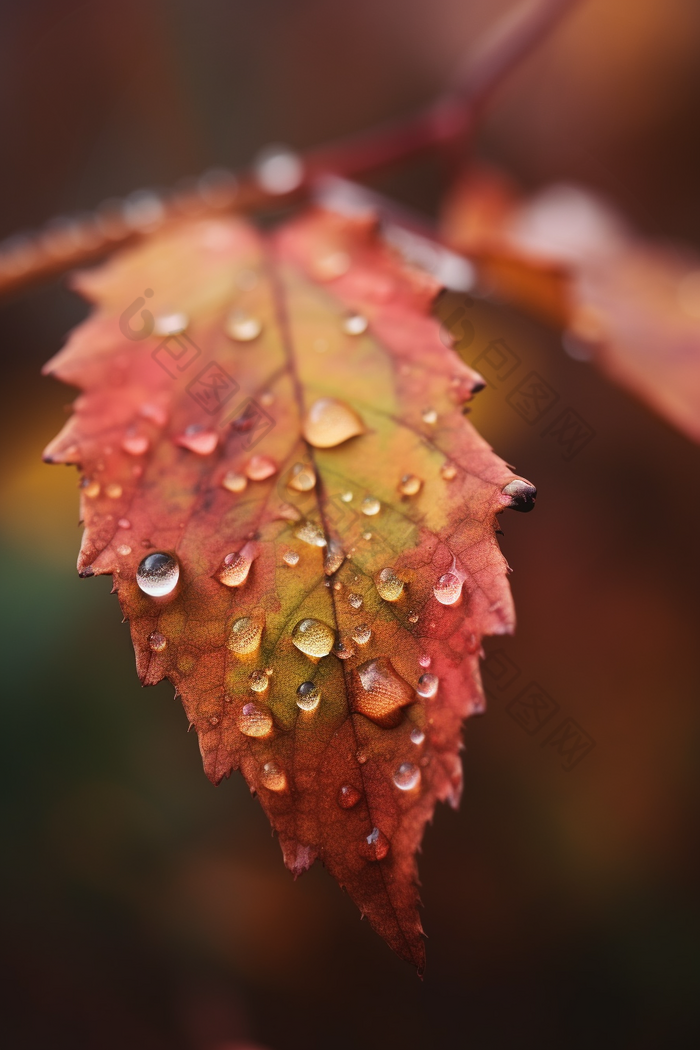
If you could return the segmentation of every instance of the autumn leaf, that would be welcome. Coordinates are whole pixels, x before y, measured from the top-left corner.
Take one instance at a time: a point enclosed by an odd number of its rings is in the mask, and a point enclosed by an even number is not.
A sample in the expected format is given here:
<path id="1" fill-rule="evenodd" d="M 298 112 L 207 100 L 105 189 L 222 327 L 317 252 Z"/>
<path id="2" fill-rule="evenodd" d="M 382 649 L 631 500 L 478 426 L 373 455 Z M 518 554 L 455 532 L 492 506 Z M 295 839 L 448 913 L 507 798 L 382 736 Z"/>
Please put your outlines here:
<path id="1" fill-rule="evenodd" d="M 68 424 L 46 451 L 48 461 L 76 463 L 82 471 L 81 513 L 86 527 L 78 564 L 81 575 L 111 574 L 132 636 L 142 683 L 171 679 L 198 734 L 206 774 L 216 783 L 239 767 L 278 832 L 287 866 L 298 875 L 318 857 L 395 951 L 422 969 L 424 952 L 417 902 L 415 852 L 438 799 L 457 805 L 461 788 L 461 722 L 484 706 L 478 664 L 482 635 L 512 630 L 513 611 L 505 564 L 494 534 L 495 515 L 505 507 L 531 509 L 535 488 L 514 476 L 464 418 L 462 406 L 483 383 L 442 340 L 431 308 L 440 286 L 384 244 L 375 222 L 314 210 L 266 237 L 237 219 L 208 219 L 170 226 L 74 281 L 96 308 L 45 370 L 82 390 Z"/>
<path id="2" fill-rule="evenodd" d="M 442 227 L 447 240 L 478 262 L 483 282 L 503 298 L 566 330 L 567 342 L 574 355 L 592 358 L 606 374 L 636 395 L 694 440 L 700 442 L 700 258 L 689 250 L 645 242 L 631 231 L 620 216 L 591 193 L 574 186 L 549 186 L 530 199 L 523 198 L 512 182 L 495 170 L 474 169 L 458 181 L 444 205 Z"/>

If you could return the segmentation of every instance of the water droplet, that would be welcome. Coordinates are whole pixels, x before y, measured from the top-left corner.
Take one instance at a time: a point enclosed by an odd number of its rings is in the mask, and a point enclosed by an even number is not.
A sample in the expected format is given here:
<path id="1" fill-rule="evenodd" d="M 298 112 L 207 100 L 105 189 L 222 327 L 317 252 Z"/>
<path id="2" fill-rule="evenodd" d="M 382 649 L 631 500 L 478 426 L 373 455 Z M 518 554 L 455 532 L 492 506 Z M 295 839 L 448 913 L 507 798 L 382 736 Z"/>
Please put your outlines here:
<path id="1" fill-rule="evenodd" d="M 412 624 L 418 623 L 420 618 L 418 613 L 413 610 L 409 610 L 407 617 L 407 621 Z"/>
<path id="2" fill-rule="evenodd" d="M 117 549 L 117 553 L 121 556 L 127 556 L 132 553 L 132 549 L 130 546 L 123 544 L 125 545 L 120 545 Z"/>
<path id="3" fill-rule="evenodd" d="M 350 491 L 346 491 L 341 494 L 340 499 L 344 502 L 348 503 L 352 501 L 353 497 L 353 493 Z"/>
<path id="4" fill-rule="evenodd" d="M 462 590 L 462 580 L 454 572 L 449 572 L 442 575 L 434 586 L 433 592 L 437 600 L 444 605 L 453 605 L 459 600 Z"/>
<path id="5" fill-rule="evenodd" d="M 357 643 L 363 645 L 369 642 L 372 633 L 370 627 L 366 624 L 362 624 L 355 627 L 352 632 L 352 638 Z"/>
<path id="6" fill-rule="evenodd" d="M 362 538 L 366 541 L 371 541 L 372 539 L 372 535 L 373 535 L 371 531 L 366 531 L 362 533 Z"/>
<path id="7" fill-rule="evenodd" d="M 410 741 L 416 745 L 420 745 L 424 742 L 425 738 L 424 732 L 420 729 L 416 727 L 412 730 L 410 734 Z"/>
<path id="8" fill-rule="evenodd" d="M 248 462 L 245 467 L 245 473 L 250 480 L 255 481 L 263 481 L 275 474 L 278 468 L 276 463 L 271 457 L 263 455 L 254 455 Z"/>
<path id="9" fill-rule="evenodd" d="M 123 491 L 122 486 L 117 483 L 111 483 L 105 488 L 105 493 L 109 498 L 113 499 L 117 499 L 121 498 Z"/>
<path id="10" fill-rule="evenodd" d="M 269 790 L 277 792 L 285 791 L 287 784 L 287 777 L 283 770 L 273 761 L 269 761 L 263 765 L 260 776 L 262 784 Z"/>
<path id="11" fill-rule="evenodd" d="M 179 577 L 180 570 L 178 561 L 173 555 L 163 552 L 154 552 L 143 558 L 139 565 L 136 576 L 136 580 L 139 587 L 143 592 L 151 596 L 163 596 L 172 592 L 176 587 Z"/>
<path id="12" fill-rule="evenodd" d="M 381 657 L 363 664 L 357 668 L 355 673 L 359 681 L 360 688 L 353 689 L 353 709 L 366 716 L 385 729 L 399 725 L 401 708 L 415 702 L 415 695 L 409 684 L 398 674 L 388 659 Z"/>
<path id="13" fill-rule="evenodd" d="M 234 471 L 228 471 L 223 479 L 221 483 L 224 488 L 233 493 L 240 493 L 244 491 L 247 485 L 247 477 Z"/>
<path id="14" fill-rule="evenodd" d="M 253 670 L 249 676 L 249 686 L 251 690 L 257 693 L 265 692 L 269 686 L 269 679 L 264 670 Z"/>
<path id="15" fill-rule="evenodd" d="M 122 529 L 127 530 L 131 528 L 131 523 L 129 519 L 125 518 L 119 518 L 118 521 L 118 526 Z"/>
<path id="16" fill-rule="evenodd" d="M 91 498 L 96 498 L 100 493 L 100 485 L 97 481 L 92 481 L 85 486 L 84 493 L 85 496 Z"/>
<path id="17" fill-rule="evenodd" d="M 236 619 L 232 625 L 229 638 L 226 644 L 229 649 L 238 655 L 248 655 L 254 653 L 259 648 L 262 635 L 263 625 L 261 621 L 247 616 Z"/>
<path id="18" fill-rule="evenodd" d="M 364 858 L 370 861 L 380 861 L 385 857 L 389 851 L 389 840 L 376 826 L 367 837 L 361 840 L 359 851 Z"/>
<path id="19" fill-rule="evenodd" d="M 431 657 L 427 654 L 422 654 L 418 659 L 419 665 L 424 668 L 428 668 L 431 663 Z"/>
<path id="20" fill-rule="evenodd" d="M 445 462 L 442 466 L 440 470 L 441 477 L 446 480 L 453 480 L 457 473 L 457 469 L 454 463 L 449 462 Z"/>
<path id="21" fill-rule="evenodd" d="M 362 608 L 363 604 L 363 600 L 362 596 L 358 594 L 353 592 L 348 595 L 348 602 L 352 608 L 357 609 Z"/>
<path id="22" fill-rule="evenodd" d="M 264 391 L 260 396 L 260 403 L 264 406 L 269 407 L 274 401 L 274 395 L 269 391 Z"/>
<path id="23" fill-rule="evenodd" d="M 296 551 L 290 550 L 286 550 L 283 555 L 283 561 L 289 566 L 295 566 L 299 561 L 300 556 Z"/>
<path id="24" fill-rule="evenodd" d="M 413 496 L 419 493 L 423 483 L 421 479 L 414 475 L 411 474 L 407 474 L 402 477 L 397 489 L 402 495 Z"/>
<path id="25" fill-rule="evenodd" d="M 537 492 L 536 487 L 524 479 L 514 479 L 502 489 L 503 494 L 511 498 L 506 506 L 520 512 L 529 512 L 534 508 Z"/>
<path id="26" fill-rule="evenodd" d="M 362 793 L 356 788 L 351 785 L 342 785 L 339 790 L 337 802 L 339 806 L 344 809 L 348 809 L 353 808 L 359 802 L 362 797 Z"/>
<path id="27" fill-rule="evenodd" d="M 164 407 L 155 403 L 143 403 L 139 409 L 139 414 L 144 418 L 152 422 L 157 426 L 162 427 L 168 422 L 168 415 Z"/>
<path id="28" fill-rule="evenodd" d="M 344 660 L 352 658 L 355 654 L 355 649 L 342 639 L 338 639 L 333 647 L 333 654 L 339 659 Z"/>
<path id="29" fill-rule="evenodd" d="M 385 600 L 393 602 L 398 600 L 402 595 L 404 588 L 404 583 L 396 574 L 392 568 L 388 567 L 381 570 L 375 579 L 375 584 L 380 597 Z"/>
<path id="30" fill-rule="evenodd" d="M 149 647 L 153 652 L 161 652 L 165 650 L 167 646 L 167 640 L 164 635 L 156 631 L 155 631 L 150 634 L 148 639 Z"/>
<path id="31" fill-rule="evenodd" d="M 294 533 L 295 537 L 313 546 L 320 547 L 325 547 L 327 542 L 322 530 L 316 525 L 307 521 L 300 524 Z"/>
<path id="32" fill-rule="evenodd" d="M 297 623 L 292 632 L 292 640 L 297 649 L 311 657 L 318 658 L 326 656 L 331 652 L 335 638 L 335 633 L 333 629 L 323 622 L 313 618 L 305 618 Z"/>
<path id="33" fill-rule="evenodd" d="M 263 325 L 259 318 L 249 315 L 239 310 L 235 310 L 227 319 L 225 326 L 226 333 L 233 339 L 240 342 L 249 342 L 255 339 L 261 334 Z"/>
<path id="34" fill-rule="evenodd" d="M 273 727 L 273 721 L 270 712 L 251 702 L 244 705 L 237 719 L 238 728 L 245 735 L 251 737 L 265 737 L 269 735 Z"/>
<path id="35" fill-rule="evenodd" d="M 237 587 L 242 585 L 246 582 L 254 558 L 255 548 L 253 544 L 246 543 L 240 552 L 230 553 L 226 555 L 217 576 L 220 582 L 229 587 Z"/>
<path id="36" fill-rule="evenodd" d="M 292 469 L 287 484 L 289 488 L 299 492 L 307 492 L 314 488 L 316 481 L 316 476 L 312 467 L 301 463 L 296 463 Z"/>
<path id="37" fill-rule="evenodd" d="M 413 789 L 419 784 L 421 775 L 418 767 L 409 762 L 404 762 L 399 766 L 394 775 L 393 779 L 396 787 L 403 791 L 408 791 Z"/>
<path id="38" fill-rule="evenodd" d="M 291 192 L 301 185 L 304 177 L 304 166 L 302 158 L 296 153 L 287 147 L 278 145 L 271 145 L 262 150 L 256 159 L 254 166 L 255 174 L 258 182 L 265 191 L 273 195 L 281 195 Z"/>
<path id="39" fill-rule="evenodd" d="M 356 336 L 364 333 L 368 327 L 368 319 L 359 313 L 351 313 L 344 318 L 341 326 L 344 334 Z"/>
<path id="40" fill-rule="evenodd" d="M 149 444 L 148 438 L 142 435 L 127 435 L 122 441 L 121 446 L 124 451 L 131 455 L 138 456 L 143 454 L 148 450 Z"/>
<path id="41" fill-rule="evenodd" d="M 438 676 L 428 673 L 420 676 L 417 687 L 417 691 L 419 695 L 426 698 L 430 698 L 436 695 L 439 683 Z"/>
<path id="42" fill-rule="evenodd" d="M 211 716 L 209 719 L 209 723 L 213 726 L 215 727 L 219 722 L 219 717 L 217 716 Z"/>
<path id="43" fill-rule="evenodd" d="M 310 711 L 315 710 L 319 703 L 321 698 L 321 693 L 319 688 L 311 681 L 306 681 L 299 686 L 297 690 L 297 706 L 304 711 Z"/>
<path id="44" fill-rule="evenodd" d="M 218 436 L 215 431 L 195 424 L 187 427 L 184 433 L 176 438 L 176 444 L 198 455 L 206 456 L 212 453 L 215 449 L 218 443 Z"/>
<path id="45" fill-rule="evenodd" d="M 320 258 L 315 263 L 314 267 L 317 277 L 322 280 L 331 280 L 344 275 L 349 270 L 351 262 L 350 256 L 345 251 L 337 251 Z"/>
<path id="46" fill-rule="evenodd" d="M 331 575 L 339 569 L 345 559 L 345 553 L 341 546 L 337 540 L 331 539 L 328 545 L 324 560 L 324 571 L 327 576 Z"/>
<path id="47" fill-rule="evenodd" d="M 277 509 L 277 515 L 284 520 L 296 522 L 301 520 L 301 515 L 295 506 L 289 503 L 281 503 Z"/>
<path id="48" fill-rule="evenodd" d="M 366 752 L 362 749 L 358 749 L 355 756 L 358 763 L 361 765 L 365 764 L 368 760 L 368 756 Z"/>
<path id="49" fill-rule="evenodd" d="M 378 514 L 381 508 L 380 501 L 374 497 L 369 496 L 363 499 L 361 506 L 362 513 L 368 516 L 374 516 Z"/>
<path id="50" fill-rule="evenodd" d="M 156 317 L 153 331 L 156 336 L 170 336 L 179 334 L 185 331 L 189 323 L 189 318 L 187 314 L 183 312 L 173 312 Z"/>
<path id="51" fill-rule="evenodd" d="M 325 397 L 314 402 L 309 409 L 303 423 L 303 435 L 310 444 L 318 448 L 329 448 L 334 447 L 353 437 L 364 433 L 364 425 L 359 415 L 346 403 L 335 398 Z"/>
<path id="52" fill-rule="evenodd" d="M 437 422 L 438 416 L 436 409 L 425 409 L 422 413 L 422 418 L 423 422 L 429 425 L 433 425 Z"/>

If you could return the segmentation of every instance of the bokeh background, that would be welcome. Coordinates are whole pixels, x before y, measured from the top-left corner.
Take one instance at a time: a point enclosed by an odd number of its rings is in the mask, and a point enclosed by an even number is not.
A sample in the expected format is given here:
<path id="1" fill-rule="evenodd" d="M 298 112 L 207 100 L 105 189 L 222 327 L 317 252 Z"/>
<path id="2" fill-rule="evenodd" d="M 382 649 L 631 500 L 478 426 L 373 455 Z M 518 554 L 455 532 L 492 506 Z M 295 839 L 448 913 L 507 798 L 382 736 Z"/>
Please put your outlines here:
<path id="1" fill-rule="evenodd" d="M 700 507 L 697 448 L 591 369 L 565 355 L 558 336 L 495 304 L 480 304 L 474 355 L 487 338 L 504 337 L 597 432 L 573 461 L 514 413 L 498 389 L 482 393 L 471 417 L 499 453 L 539 486 L 534 515 L 503 515 L 503 548 L 512 566 L 519 625 L 516 638 L 491 641 L 520 668 L 519 685 L 535 679 L 597 744 L 573 771 L 511 718 L 497 689 L 486 715 L 468 724 L 464 802 L 458 814 L 441 807 L 426 836 L 421 864 L 429 961 L 424 982 L 390 953 L 320 867 L 293 883 L 260 808 L 237 776 L 215 789 L 204 779 L 195 740 L 168 683 L 144 692 L 137 683 L 128 633 L 106 579 L 77 580 L 77 476 L 73 470 L 42 465 L 41 449 L 61 425 L 72 393 L 38 372 L 87 310 L 60 280 L 2 303 L 2 678 L 3 998 L 0 1039 L 13 1050 L 204 1050 L 325 1048 L 675 1047 L 696 1046 L 700 976 L 699 740 L 697 531 Z M 171 185 L 214 165 L 238 167 L 272 140 L 304 148 L 403 112 L 435 95 L 484 26 L 508 5 L 500 0 L 127 0 L 5 0 L 0 9 L 0 236 L 147 186 Z M 582 0 L 580 8 L 514 76 L 480 132 L 479 150 L 533 188 L 555 180 L 579 181 L 603 193 L 648 235 L 700 245 L 700 7 L 695 0 Z M 436 213 L 442 186 L 439 168 L 427 162 L 383 179 L 379 187 L 427 214 Z"/>

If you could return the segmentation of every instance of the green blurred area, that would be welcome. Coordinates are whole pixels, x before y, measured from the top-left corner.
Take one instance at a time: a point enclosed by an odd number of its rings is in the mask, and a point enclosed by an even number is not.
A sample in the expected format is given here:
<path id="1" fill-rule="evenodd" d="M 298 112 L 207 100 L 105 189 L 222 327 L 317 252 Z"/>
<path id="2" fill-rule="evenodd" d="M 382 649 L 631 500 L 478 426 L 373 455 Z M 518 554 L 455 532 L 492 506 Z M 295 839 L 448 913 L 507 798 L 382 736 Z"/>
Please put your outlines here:
<path id="1" fill-rule="evenodd" d="M 237 775 L 214 789 L 202 774 L 197 742 L 169 685 L 140 689 L 127 629 L 106 579 L 77 580 L 77 474 L 41 464 L 41 449 L 62 424 L 72 394 L 38 372 L 86 310 L 59 282 L 5 304 L 0 321 L 4 362 L 2 429 L 2 737 L 4 1044 L 16 1049 L 232 1050 L 250 1040 L 271 1050 L 368 1047 L 680 1047 L 696 1045 L 700 970 L 698 708 L 697 449 L 593 371 L 563 354 L 557 336 L 487 301 L 474 305 L 475 340 L 463 353 L 471 364 L 491 339 L 505 339 L 522 360 L 518 377 L 533 369 L 596 431 L 589 445 L 568 463 L 555 442 L 524 421 L 506 400 L 508 384 L 479 393 L 470 418 L 501 455 L 539 487 L 538 507 L 530 516 L 504 514 L 502 546 L 511 565 L 519 625 L 515 639 L 490 639 L 486 651 L 503 650 L 520 673 L 507 691 L 491 683 L 488 712 L 467 724 L 464 801 L 458 814 L 440 807 L 420 859 L 429 959 L 424 983 L 389 952 L 318 865 L 294 884 L 260 808 Z M 286 137 L 296 145 L 379 118 L 428 94 L 447 72 L 456 35 L 470 26 L 455 4 L 411 5 L 404 24 L 396 4 L 298 4 L 296 23 L 281 4 L 205 4 L 204 15 L 184 2 L 125 7 L 119 20 L 107 4 L 7 6 L 5 40 L 25 49 L 27 72 L 8 66 L 25 89 L 31 74 L 43 85 L 48 113 L 29 89 L 13 100 L 20 131 L 4 116 L 15 151 L 5 168 L 7 230 L 148 182 L 171 181 L 214 162 L 240 163 L 269 139 Z M 666 110 L 638 126 L 629 39 L 646 39 L 628 4 L 615 3 L 636 150 L 650 162 L 635 174 L 609 138 L 612 115 L 596 140 L 596 113 L 581 135 L 614 186 L 626 185 L 638 214 L 671 233 L 686 213 L 689 236 L 700 240 L 700 212 L 689 183 L 698 166 L 683 121 L 691 108 L 681 58 L 669 42 L 648 76 L 676 62 L 677 95 L 667 86 Z M 540 98 L 562 60 L 555 47 L 521 76 L 519 95 L 487 129 L 486 141 L 530 178 L 591 176 L 557 127 L 534 161 L 505 118 Z M 555 720 L 574 718 L 596 745 L 569 773 L 543 731 L 528 735 L 507 706 L 533 680 L 559 705 Z M 385 187 L 429 211 L 436 204 L 436 174 L 422 169 Z M 687 37 L 700 52 L 691 7 L 676 0 L 669 9 L 647 2 L 634 7 L 644 27 L 687 16 Z M 364 63 L 371 89 L 349 86 L 348 56 Z M 317 54 L 330 90 L 325 102 L 306 64 Z M 600 4 L 594 3 L 609 53 L 616 43 Z M 114 42 L 102 63 L 95 55 L 108 38 Z M 485 21 L 484 5 L 472 4 L 474 22 Z M 64 135 L 48 126 L 59 114 Z"/>

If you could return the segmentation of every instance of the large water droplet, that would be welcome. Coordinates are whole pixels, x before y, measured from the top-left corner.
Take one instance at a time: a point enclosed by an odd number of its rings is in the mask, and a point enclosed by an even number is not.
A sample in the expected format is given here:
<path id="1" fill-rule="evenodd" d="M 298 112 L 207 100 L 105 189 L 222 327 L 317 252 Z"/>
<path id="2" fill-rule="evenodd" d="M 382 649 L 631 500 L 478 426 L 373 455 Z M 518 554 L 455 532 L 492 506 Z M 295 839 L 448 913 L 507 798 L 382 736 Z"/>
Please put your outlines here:
<path id="1" fill-rule="evenodd" d="M 326 539 L 321 528 L 313 523 L 307 521 L 302 523 L 295 529 L 294 533 L 295 537 L 313 546 L 320 547 L 325 547 L 327 543 Z"/>
<path id="2" fill-rule="evenodd" d="M 148 555 L 140 562 L 136 576 L 136 580 L 139 587 L 143 592 L 151 596 L 163 596 L 171 593 L 176 587 L 179 577 L 179 563 L 173 555 L 163 552 L 156 552 Z"/>
<path id="3" fill-rule="evenodd" d="M 403 791 L 408 791 L 413 789 L 419 784 L 421 775 L 418 767 L 408 761 L 400 765 L 396 771 L 393 778 L 395 786 Z"/>
<path id="4" fill-rule="evenodd" d="M 319 703 L 321 698 L 321 693 L 319 688 L 312 681 L 306 681 L 299 686 L 297 690 L 297 706 L 304 711 L 310 711 L 315 710 Z"/>
<path id="5" fill-rule="evenodd" d="M 240 342 L 249 342 L 255 339 L 261 334 L 263 325 L 260 319 L 245 313 L 239 310 L 235 310 L 227 319 L 225 326 L 226 333 L 233 339 Z"/>
<path id="6" fill-rule="evenodd" d="M 227 554 L 217 575 L 220 582 L 230 587 L 237 587 L 243 585 L 247 580 L 254 557 L 255 549 L 253 544 L 247 542 L 240 552 Z"/>
<path id="7" fill-rule="evenodd" d="M 363 664 L 356 669 L 357 688 L 353 689 L 353 709 L 366 716 L 382 727 L 389 728 L 398 725 L 401 719 L 401 708 L 415 702 L 415 695 L 409 684 L 398 674 L 388 659 L 381 657 Z"/>
<path id="8" fill-rule="evenodd" d="M 459 600 L 462 590 L 462 580 L 454 572 L 449 572 L 442 575 L 434 585 L 433 592 L 437 600 L 444 605 L 453 605 Z"/>
<path id="9" fill-rule="evenodd" d="M 404 583 L 396 574 L 392 568 L 388 567 L 381 570 L 375 579 L 375 584 L 380 597 L 387 601 L 393 602 L 398 600 L 402 595 L 404 588 Z"/>
<path id="10" fill-rule="evenodd" d="M 198 455 L 206 456 L 212 453 L 215 449 L 218 443 L 218 436 L 216 432 L 196 424 L 186 428 L 185 432 L 176 438 L 176 444 Z"/>
<path id="11" fill-rule="evenodd" d="M 369 642 L 372 633 L 370 627 L 366 624 L 362 624 L 355 627 L 352 632 L 352 638 L 357 643 L 363 645 Z"/>
<path id="12" fill-rule="evenodd" d="M 229 649 L 238 655 L 248 655 L 254 653 L 259 648 L 262 635 L 263 625 L 261 621 L 248 616 L 237 618 L 232 625 L 229 638 L 226 644 Z"/>
<path id="13" fill-rule="evenodd" d="M 534 508 L 537 492 L 536 487 L 524 479 L 516 479 L 505 485 L 502 490 L 503 494 L 511 498 L 507 505 L 512 509 L 522 512 L 529 512 Z"/>
<path id="14" fill-rule="evenodd" d="M 183 312 L 172 312 L 157 317 L 154 324 L 154 334 L 158 336 L 170 336 L 179 334 L 185 331 L 189 323 L 189 318 L 187 314 Z"/>
<path id="15" fill-rule="evenodd" d="M 335 633 L 331 627 L 319 620 L 312 618 L 305 618 L 297 623 L 292 632 L 292 640 L 295 646 L 302 652 L 311 657 L 318 658 L 326 656 L 331 652 L 335 638 Z"/>
<path id="16" fill-rule="evenodd" d="M 273 722 L 270 712 L 251 702 L 244 705 L 237 719 L 238 728 L 246 736 L 259 738 L 267 736 L 272 732 Z"/>
<path id="17" fill-rule="evenodd" d="M 254 455 L 248 462 L 245 467 L 245 472 L 248 478 L 253 481 L 263 481 L 275 474 L 277 470 L 277 464 L 271 457 L 263 455 Z"/>
<path id="18" fill-rule="evenodd" d="M 364 858 L 370 861 L 380 861 L 387 855 L 390 846 L 388 838 L 375 826 L 370 834 L 361 840 L 359 851 Z"/>
<path id="19" fill-rule="evenodd" d="M 368 516 L 374 516 L 378 514 L 381 508 L 381 504 L 379 500 L 371 496 L 369 496 L 363 499 L 361 506 L 362 513 Z"/>
<path id="20" fill-rule="evenodd" d="M 284 791 L 287 786 L 287 778 L 285 772 L 273 761 L 269 761 L 263 765 L 260 775 L 261 783 L 269 790 L 279 792 Z"/>
<path id="21" fill-rule="evenodd" d="M 252 672 L 249 676 L 249 686 L 252 691 L 258 693 L 263 693 L 269 688 L 269 678 L 265 671 L 258 669 Z"/>
<path id="22" fill-rule="evenodd" d="M 312 467 L 301 463 L 296 463 L 292 469 L 286 485 L 291 489 L 298 492 L 307 492 L 314 488 L 316 481 L 316 476 Z"/>
<path id="23" fill-rule="evenodd" d="M 413 496 L 419 493 L 423 483 L 421 479 L 414 475 L 410 474 L 407 474 L 402 477 L 398 486 L 398 490 L 402 495 Z"/>
<path id="24" fill-rule="evenodd" d="M 342 329 L 345 334 L 356 336 L 364 333 L 368 327 L 368 321 L 366 317 L 358 313 L 351 313 L 344 318 L 342 322 Z"/>
<path id="25" fill-rule="evenodd" d="M 248 480 L 244 475 L 234 471 L 228 471 L 222 480 L 222 486 L 229 491 L 235 493 L 240 493 L 244 491 L 247 486 Z"/>
<path id="26" fill-rule="evenodd" d="M 358 789 L 351 785 L 342 785 L 339 790 L 337 802 L 339 806 L 344 809 L 348 809 L 353 808 L 359 802 L 362 797 L 362 793 Z"/>
<path id="27" fill-rule="evenodd" d="M 167 640 L 164 635 L 156 631 L 155 631 L 150 634 L 148 639 L 149 647 L 153 652 L 161 652 L 165 650 L 167 646 Z"/>
<path id="28" fill-rule="evenodd" d="M 417 691 L 421 697 L 432 698 L 437 692 L 439 681 L 437 676 L 431 673 L 427 673 L 420 676 L 418 682 Z"/>
<path id="29" fill-rule="evenodd" d="M 309 409 L 303 423 L 303 435 L 310 444 L 318 448 L 329 448 L 334 447 L 353 437 L 364 433 L 365 429 L 361 418 L 348 404 L 335 398 L 325 397 L 314 402 Z"/>

